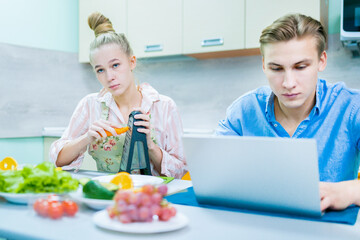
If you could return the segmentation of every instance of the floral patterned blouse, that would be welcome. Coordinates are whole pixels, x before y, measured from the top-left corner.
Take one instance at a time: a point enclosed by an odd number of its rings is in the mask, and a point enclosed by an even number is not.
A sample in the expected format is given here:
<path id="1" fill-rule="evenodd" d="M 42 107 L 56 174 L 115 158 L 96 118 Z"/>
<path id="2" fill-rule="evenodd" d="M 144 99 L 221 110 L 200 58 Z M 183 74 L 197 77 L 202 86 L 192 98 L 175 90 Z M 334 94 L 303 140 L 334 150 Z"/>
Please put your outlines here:
<path id="1" fill-rule="evenodd" d="M 161 166 L 161 173 L 157 172 L 151 163 L 151 170 L 153 175 L 160 175 L 171 176 L 177 178 L 181 178 L 187 171 L 186 161 L 184 155 L 183 146 L 181 138 L 182 132 L 182 122 L 175 103 L 172 99 L 159 93 L 147 83 L 142 83 L 139 89 L 143 97 L 141 105 L 141 109 L 146 113 L 151 113 L 151 118 L 150 123 L 154 133 L 154 140 L 162 151 L 163 155 Z M 122 124 L 123 126 L 127 125 L 122 115 L 111 94 L 107 92 L 104 96 L 100 96 L 97 92 L 86 96 L 79 102 L 71 118 L 69 125 L 63 134 L 61 138 L 53 143 L 50 148 L 50 160 L 55 163 L 58 155 L 64 145 L 86 133 L 93 122 L 101 119 L 102 114 L 102 102 L 109 108 L 108 119 L 111 122 Z M 113 137 L 100 144 L 91 144 L 88 149 L 90 156 L 93 149 L 102 146 L 104 151 L 114 148 L 117 138 Z M 82 154 L 70 164 L 62 168 L 66 170 L 71 169 L 79 169 L 84 158 L 84 154 Z M 125 136 L 125 133 L 117 137 Z M 122 146 L 116 146 L 122 150 Z"/>

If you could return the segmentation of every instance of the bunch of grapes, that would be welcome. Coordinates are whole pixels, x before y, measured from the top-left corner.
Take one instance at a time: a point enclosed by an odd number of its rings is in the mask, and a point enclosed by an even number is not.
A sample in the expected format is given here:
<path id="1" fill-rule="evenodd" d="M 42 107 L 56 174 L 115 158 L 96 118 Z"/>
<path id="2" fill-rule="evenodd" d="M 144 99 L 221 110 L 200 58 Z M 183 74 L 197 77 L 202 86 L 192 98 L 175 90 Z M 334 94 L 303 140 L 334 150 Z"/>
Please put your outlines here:
<path id="1" fill-rule="evenodd" d="M 137 190 L 120 190 L 115 194 L 114 199 L 115 204 L 107 209 L 109 214 L 110 218 L 118 220 L 123 223 L 140 222 L 151 222 L 155 219 L 162 221 L 168 221 L 172 217 L 176 215 L 176 209 L 171 205 L 163 198 L 167 192 L 167 185 L 162 185 L 155 187 L 152 185 L 146 185 L 141 188 Z"/>

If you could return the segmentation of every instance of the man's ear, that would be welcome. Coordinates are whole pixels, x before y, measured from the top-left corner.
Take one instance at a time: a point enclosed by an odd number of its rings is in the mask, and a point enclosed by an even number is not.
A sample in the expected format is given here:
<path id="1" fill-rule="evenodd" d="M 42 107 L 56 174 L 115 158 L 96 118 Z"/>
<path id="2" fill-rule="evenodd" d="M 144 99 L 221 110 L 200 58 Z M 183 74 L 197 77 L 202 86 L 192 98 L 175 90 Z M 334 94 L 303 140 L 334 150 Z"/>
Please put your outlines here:
<path id="1" fill-rule="evenodd" d="M 262 56 L 262 67 L 264 73 L 265 71 L 265 67 L 264 56 Z"/>
<path id="2" fill-rule="evenodd" d="M 326 51 L 323 51 L 320 57 L 319 62 L 319 66 L 318 70 L 319 72 L 323 71 L 326 67 L 327 63 L 327 55 Z"/>

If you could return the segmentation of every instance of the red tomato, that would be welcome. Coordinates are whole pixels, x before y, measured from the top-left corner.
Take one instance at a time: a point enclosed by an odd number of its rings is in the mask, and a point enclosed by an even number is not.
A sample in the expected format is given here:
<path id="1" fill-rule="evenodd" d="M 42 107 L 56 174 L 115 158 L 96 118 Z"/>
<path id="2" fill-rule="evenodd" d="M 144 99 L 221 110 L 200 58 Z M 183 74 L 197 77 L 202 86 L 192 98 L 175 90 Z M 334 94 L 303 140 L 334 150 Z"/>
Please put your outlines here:
<path id="1" fill-rule="evenodd" d="M 36 212 L 40 215 L 44 217 L 46 217 L 48 214 L 48 208 L 49 204 L 48 204 L 47 200 L 43 199 L 37 199 L 34 204 L 33 207 Z"/>
<path id="2" fill-rule="evenodd" d="M 64 200 L 62 203 L 63 208 L 66 215 L 70 216 L 74 216 L 77 213 L 78 209 L 78 204 L 77 206 L 76 202 L 69 200 Z"/>
<path id="3" fill-rule="evenodd" d="M 34 210 L 38 213 L 40 208 L 41 203 L 43 199 L 37 199 L 33 205 Z"/>
<path id="4" fill-rule="evenodd" d="M 47 199 L 48 203 L 57 202 L 61 201 L 60 200 L 60 197 L 54 194 L 49 194 L 51 195 L 48 195 Z"/>
<path id="5" fill-rule="evenodd" d="M 62 217 L 63 213 L 63 207 L 61 203 L 59 202 L 50 202 L 48 206 L 48 216 L 53 219 L 57 219 Z"/>

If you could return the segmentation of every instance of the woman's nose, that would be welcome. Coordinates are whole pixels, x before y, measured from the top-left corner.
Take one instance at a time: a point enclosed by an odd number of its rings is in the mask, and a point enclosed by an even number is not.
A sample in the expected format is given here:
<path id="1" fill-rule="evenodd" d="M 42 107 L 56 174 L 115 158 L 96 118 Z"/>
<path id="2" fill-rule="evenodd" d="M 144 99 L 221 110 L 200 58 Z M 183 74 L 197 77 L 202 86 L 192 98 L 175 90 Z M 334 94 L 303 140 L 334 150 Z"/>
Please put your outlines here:
<path id="1" fill-rule="evenodd" d="M 115 78 L 115 73 L 114 72 L 110 70 L 110 71 L 107 72 L 107 80 L 110 81 L 114 80 Z"/>

